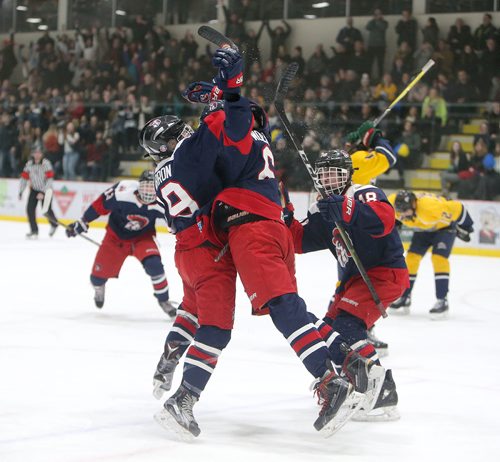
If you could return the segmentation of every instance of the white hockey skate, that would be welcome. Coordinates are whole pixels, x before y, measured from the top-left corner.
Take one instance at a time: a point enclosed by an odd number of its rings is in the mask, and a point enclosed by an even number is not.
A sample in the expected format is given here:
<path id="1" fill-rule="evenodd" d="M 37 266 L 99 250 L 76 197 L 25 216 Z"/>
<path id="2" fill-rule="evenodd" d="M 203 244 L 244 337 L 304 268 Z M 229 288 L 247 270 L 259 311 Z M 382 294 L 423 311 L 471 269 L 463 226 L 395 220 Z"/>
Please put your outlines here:
<path id="1" fill-rule="evenodd" d="M 315 386 L 315 393 L 318 398 L 318 402 L 321 406 L 319 415 L 314 424 L 315 429 L 321 433 L 326 438 L 330 437 L 346 424 L 360 407 L 365 400 L 365 396 L 361 393 L 356 392 L 353 385 L 344 378 L 339 376 L 333 371 L 327 371 L 324 377 Z"/>
<path id="2" fill-rule="evenodd" d="M 398 402 L 398 397 L 395 383 L 392 376 L 392 372 L 390 369 L 386 371 L 384 381 L 378 397 L 371 411 L 368 411 L 363 405 L 354 415 L 352 420 L 357 421 L 371 422 L 382 421 L 391 421 L 398 420 L 400 416 L 397 406 Z"/>
<path id="3" fill-rule="evenodd" d="M 372 360 L 362 356 L 354 350 L 350 348 L 347 344 L 343 343 L 341 348 L 347 355 L 342 368 L 347 377 L 355 387 L 356 391 L 365 395 L 365 399 L 361 406 L 369 413 L 375 405 L 383 385 L 386 371 L 382 366 L 378 365 Z M 366 346 L 366 342 L 361 342 Z"/>

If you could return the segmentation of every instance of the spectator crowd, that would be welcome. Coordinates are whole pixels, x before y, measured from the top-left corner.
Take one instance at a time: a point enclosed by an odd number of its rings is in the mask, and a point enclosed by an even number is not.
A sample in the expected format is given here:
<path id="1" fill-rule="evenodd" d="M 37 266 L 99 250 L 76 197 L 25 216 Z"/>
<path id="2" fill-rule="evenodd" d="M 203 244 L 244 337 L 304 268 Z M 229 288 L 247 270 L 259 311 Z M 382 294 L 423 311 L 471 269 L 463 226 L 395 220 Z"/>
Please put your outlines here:
<path id="1" fill-rule="evenodd" d="M 399 170 L 421 167 L 425 155 L 438 149 L 442 135 L 457 132 L 459 123 L 481 116 L 486 120 L 472 152 L 466 153 L 455 143 L 451 154 L 452 168 L 443 175 L 443 189 L 456 188 L 463 197 L 491 198 L 500 193 L 498 184 L 500 148 L 497 138 L 500 118 L 500 30 L 495 27 L 490 14 L 484 14 L 482 24 L 473 31 L 459 17 L 446 34 L 432 16 L 422 25 L 405 9 L 396 25 L 397 49 L 394 56 L 386 57 L 388 23 L 378 8 L 364 27 L 365 39 L 352 18 L 348 18 L 332 44 L 317 44 L 311 56 L 304 56 L 302 46 L 291 41 L 292 27 L 284 20 L 273 28 L 266 19 L 254 29 L 244 21 L 254 16 L 251 9 L 252 2 L 241 0 L 241 8 L 230 11 L 224 6 L 226 33 L 243 49 L 246 59 L 246 95 L 268 108 L 278 166 L 286 171 L 291 190 L 309 188 L 307 174 L 292 154 L 271 103 L 277 77 L 289 62 L 296 61 L 300 67 L 292 86 L 287 110 L 311 160 L 322 150 L 342 144 L 343 136 L 363 121 L 374 118 L 391 103 L 430 58 L 437 63 L 381 127 L 400 155 Z M 112 30 L 96 27 L 53 36 L 48 31 L 28 46 L 17 45 L 14 35 L 5 40 L 0 51 L 0 176 L 18 176 L 23 165 L 35 149 L 41 149 L 55 167 L 56 176 L 68 179 L 104 180 L 120 174 L 120 161 L 138 159 L 137 134 L 147 120 L 159 114 L 173 112 L 196 121 L 199 111 L 181 98 L 180 93 L 189 82 L 207 79 L 207 69 L 211 68 L 211 47 L 200 47 L 191 31 L 187 31 L 183 37 L 175 37 L 166 27 L 156 25 L 139 14 L 128 26 Z M 271 44 L 269 57 L 262 54 L 259 45 L 263 33 L 269 34 Z M 16 66 L 21 67 L 23 83 L 15 86 L 13 76 Z M 488 109 L 482 115 L 476 111 L 479 103 Z M 477 180 L 485 176 L 493 180 L 485 182 Z"/>

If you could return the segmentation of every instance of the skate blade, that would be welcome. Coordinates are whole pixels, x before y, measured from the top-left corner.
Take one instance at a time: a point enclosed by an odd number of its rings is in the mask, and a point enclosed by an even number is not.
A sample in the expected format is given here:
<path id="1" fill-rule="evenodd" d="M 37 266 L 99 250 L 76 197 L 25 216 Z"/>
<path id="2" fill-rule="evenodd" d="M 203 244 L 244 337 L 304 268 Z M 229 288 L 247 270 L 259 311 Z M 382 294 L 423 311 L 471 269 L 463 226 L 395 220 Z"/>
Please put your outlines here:
<path id="1" fill-rule="evenodd" d="M 402 306 L 404 307 L 396 308 L 389 307 L 390 313 L 390 314 L 400 316 L 408 316 L 410 313 L 410 307 L 406 306 Z"/>
<path id="2" fill-rule="evenodd" d="M 170 390 L 171 387 L 165 388 L 167 387 L 164 387 L 165 383 L 158 380 L 153 379 L 153 387 L 154 387 L 153 391 L 153 395 L 155 399 L 160 400 L 163 396 L 165 392 Z"/>
<path id="3" fill-rule="evenodd" d="M 448 310 L 442 313 L 430 313 L 430 319 L 434 321 L 439 321 L 448 319 L 449 315 L 449 311 Z"/>
<path id="4" fill-rule="evenodd" d="M 176 420 L 165 408 L 156 413 L 154 416 L 155 421 L 161 426 L 168 431 L 175 434 L 180 441 L 187 442 L 193 442 L 195 438 L 193 434 L 179 424 Z"/>
<path id="5" fill-rule="evenodd" d="M 365 395 L 354 390 L 346 399 L 344 403 L 333 419 L 324 426 L 319 432 L 324 438 L 329 438 L 334 434 L 348 422 L 364 403 Z"/>
<path id="6" fill-rule="evenodd" d="M 396 406 L 388 406 L 386 407 L 378 408 L 371 411 L 367 413 L 364 409 L 360 409 L 352 418 L 353 421 L 362 422 L 380 422 L 395 421 L 400 419 L 400 414 Z"/>

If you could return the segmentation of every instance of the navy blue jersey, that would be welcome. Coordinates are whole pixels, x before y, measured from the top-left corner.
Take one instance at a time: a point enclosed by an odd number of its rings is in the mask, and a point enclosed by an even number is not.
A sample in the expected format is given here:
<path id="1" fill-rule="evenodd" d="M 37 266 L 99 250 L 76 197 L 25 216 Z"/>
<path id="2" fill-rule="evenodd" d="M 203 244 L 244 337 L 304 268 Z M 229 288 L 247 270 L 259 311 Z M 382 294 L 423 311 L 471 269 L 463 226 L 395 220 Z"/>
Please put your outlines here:
<path id="1" fill-rule="evenodd" d="M 219 136 L 223 147 L 218 159 L 217 168 L 225 190 L 216 198 L 234 207 L 271 219 L 282 220 L 280 196 L 274 165 L 274 158 L 267 139 L 264 134 L 253 129 L 254 120 L 248 99 L 241 97 L 237 102 L 225 102 L 224 109 L 225 118 L 224 123 L 224 130 Z"/>
<path id="2" fill-rule="evenodd" d="M 130 180 L 126 180 L 118 183 L 109 188 L 102 194 L 87 208 L 82 217 L 84 221 L 90 222 L 103 215 L 110 215 L 108 221 L 107 228 L 114 232 L 121 239 L 132 239 L 147 234 L 155 234 L 155 227 L 156 219 L 163 218 L 162 210 L 155 203 L 148 205 L 143 204 L 139 199 L 137 194 L 138 188 L 138 181 Z"/>
<path id="3" fill-rule="evenodd" d="M 186 239 L 185 248 L 198 245 L 214 237 L 208 226 L 211 207 L 216 197 L 231 205 L 266 217 L 280 219 L 281 211 L 277 180 L 275 179 L 273 158 L 267 140 L 264 135 L 256 131 L 252 131 L 253 119 L 248 100 L 241 97 L 237 102 L 225 102 L 224 109 L 208 114 L 195 132 L 189 137 L 178 143 L 172 156 L 158 164 L 155 171 L 155 187 L 158 201 L 164 210 L 169 226 L 178 236 L 178 241 Z"/>
<path id="4" fill-rule="evenodd" d="M 377 267 L 398 268 L 406 268 L 402 243 L 395 225 L 395 213 L 383 191 L 372 185 L 363 186 L 354 184 L 347 192 L 343 206 L 343 220 L 345 228 L 358 255 L 366 270 Z M 349 252 L 345 246 L 334 223 L 327 222 L 322 217 L 315 202 L 310 208 L 307 219 L 300 223 L 295 219 L 291 227 L 297 254 L 326 249 L 329 249 L 338 261 L 340 284 L 336 291 L 340 291 L 351 278 L 360 274 Z"/>

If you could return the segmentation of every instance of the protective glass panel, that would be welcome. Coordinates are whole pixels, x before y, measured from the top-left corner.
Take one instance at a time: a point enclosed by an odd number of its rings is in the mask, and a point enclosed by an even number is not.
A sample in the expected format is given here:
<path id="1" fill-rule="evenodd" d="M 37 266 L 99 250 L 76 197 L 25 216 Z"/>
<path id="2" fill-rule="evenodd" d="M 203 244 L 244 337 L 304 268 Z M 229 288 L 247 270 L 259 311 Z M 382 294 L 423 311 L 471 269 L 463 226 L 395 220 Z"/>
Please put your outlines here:
<path id="1" fill-rule="evenodd" d="M 68 2 L 68 20 L 67 29 L 75 29 L 78 25 L 80 29 L 84 28 L 99 27 L 110 27 L 112 24 L 112 2 L 109 0 L 72 0 Z"/>
<path id="2" fill-rule="evenodd" d="M 16 8 L 16 21 L 15 28 L 16 32 L 31 32 L 47 30 L 57 30 L 58 4 L 58 0 L 44 0 L 44 1 L 28 0 L 24 1 L 18 1 Z M 10 0 L 6 3 L 14 3 L 14 0 Z"/>

